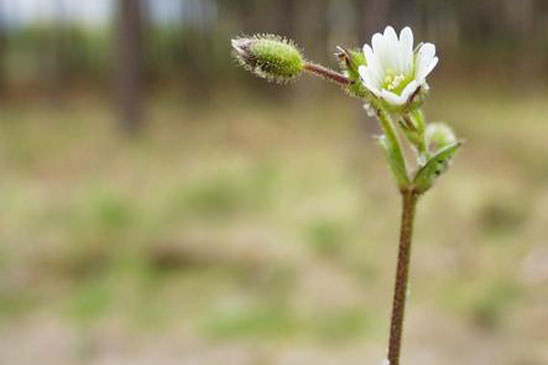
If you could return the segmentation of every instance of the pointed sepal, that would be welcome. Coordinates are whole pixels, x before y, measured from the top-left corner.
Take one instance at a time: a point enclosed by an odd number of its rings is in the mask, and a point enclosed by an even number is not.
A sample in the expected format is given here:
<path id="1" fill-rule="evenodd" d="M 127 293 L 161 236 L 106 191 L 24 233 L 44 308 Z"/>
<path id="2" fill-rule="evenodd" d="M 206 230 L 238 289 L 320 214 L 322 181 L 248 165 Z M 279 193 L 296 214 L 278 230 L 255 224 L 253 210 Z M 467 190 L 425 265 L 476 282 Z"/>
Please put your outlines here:
<path id="1" fill-rule="evenodd" d="M 346 88 L 346 91 L 352 96 L 362 99 L 367 99 L 371 97 L 371 93 L 365 87 L 361 81 L 358 69 L 361 65 L 365 65 L 367 64 L 364 53 L 357 49 L 347 49 L 338 45 L 335 55 L 339 62 L 339 66 L 344 75 L 351 81 Z"/>

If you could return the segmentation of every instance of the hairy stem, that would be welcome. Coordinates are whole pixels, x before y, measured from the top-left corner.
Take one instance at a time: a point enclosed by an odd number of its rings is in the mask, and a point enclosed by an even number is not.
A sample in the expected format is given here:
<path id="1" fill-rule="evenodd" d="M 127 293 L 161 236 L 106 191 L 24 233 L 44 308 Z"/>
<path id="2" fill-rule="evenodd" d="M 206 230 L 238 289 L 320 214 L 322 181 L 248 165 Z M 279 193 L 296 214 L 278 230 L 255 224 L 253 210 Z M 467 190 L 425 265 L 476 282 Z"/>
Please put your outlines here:
<path id="1" fill-rule="evenodd" d="M 389 142 L 394 153 L 394 157 L 399 167 L 397 170 L 392 169 L 397 181 L 398 185 L 401 189 L 409 184 L 409 174 L 405 158 L 402 150 L 401 143 L 390 116 L 384 108 L 377 103 L 372 101 L 371 104 L 375 109 L 377 113 L 377 117 L 380 123 L 381 128 Z"/>
<path id="2" fill-rule="evenodd" d="M 388 358 L 390 365 L 399 365 L 400 350 L 407 293 L 408 277 L 410 262 L 411 246 L 413 226 L 418 195 L 414 190 L 402 190 L 402 213 L 398 259 L 395 282 L 392 313 L 390 331 Z"/>
<path id="3" fill-rule="evenodd" d="M 426 122 L 423 114 L 421 109 L 417 109 L 411 112 L 411 116 L 416 125 L 420 132 L 421 139 L 418 144 L 417 148 L 419 155 L 424 161 L 428 160 L 429 155 L 428 150 L 428 146 L 426 146 L 426 142 L 424 136 L 424 132 L 426 128 Z"/>
<path id="4" fill-rule="evenodd" d="M 304 70 L 310 73 L 323 78 L 329 81 L 331 81 L 341 86 L 341 87 L 345 87 L 351 84 L 351 80 L 345 76 L 335 71 L 320 65 L 308 62 L 306 62 L 303 67 Z"/>

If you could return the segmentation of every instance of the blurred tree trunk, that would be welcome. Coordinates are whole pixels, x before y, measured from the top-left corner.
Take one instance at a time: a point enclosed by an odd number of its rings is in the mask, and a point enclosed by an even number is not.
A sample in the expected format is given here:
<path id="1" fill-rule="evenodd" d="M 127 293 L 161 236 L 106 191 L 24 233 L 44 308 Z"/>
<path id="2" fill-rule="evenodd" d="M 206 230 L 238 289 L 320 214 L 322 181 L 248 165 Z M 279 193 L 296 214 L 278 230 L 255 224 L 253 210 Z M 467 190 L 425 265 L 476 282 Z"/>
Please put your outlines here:
<path id="1" fill-rule="evenodd" d="M 215 60 L 211 55 L 213 52 L 213 47 L 212 30 L 207 23 L 208 10 L 203 0 L 193 0 L 184 2 L 181 10 L 185 13 L 191 14 L 192 24 L 183 24 L 184 38 L 184 44 L 182 52 L 182 61 L 185 72 L 183 79 L 185 95 L 186 98 L 201 101 L 207 100 L 211 97 L 213 80 L 212 74 L 215 64 Z"/>
<path id="2" fill-rule="evenodd" d="M 242 32 L 246 34 L 251 34 L 262 31 L 257 29 L 258 25 L 260 21 L 256 16 L 256 11 L 257 5 L 254 1 L 244 0 L 232 0 L 233 2 L 228 1 L 227 7 L 235 9 L 238 16 L 238 23 L 240 26 Z"/>
<path id="3" fill-rule="evenodd" d="M 120 113 L 120 120 L 122 128 L 128 133 L 133 134 L 139 131 L 142 126 L 142 86 L 143 82 L 142 77 L 143 56 L 142 47 L 142 30 L 143 24 L 141 4 L 139 0 L 119 0 L 117 12 L 117 38 L 114 44 L 117 57 L 117 65 L 116 76 Z"/>
<path id="4" fill-rule="evenodd" d="M 293 11 L 295 15 L 294 26 L 295 39 L 299 45 L 304 51 L 305 56 L 312 61 L 325 64 L 331 60 L 327 48 L 329 38 L 328 21 L 328 0 L 301 0 L 294 4 Z M 318 80 L 307 80 L 311 78 L 306 78 L 305 82 L 300 82 L 297 86 L 297 93 L 299 98 L 304 99 L 310 98 L 315 99 L 325 92 L 327 88 L 323 87 L 317 87 Z"/>
<path id="5" fill-rule="evenodd" d="M 295 37 L 305 50 L 306 56 L 319 61 L 325 60 L 329 35 L 328 28 L 328 0 L 302 0 L 295 3 L 292 8 L 295 15 L 294 26 Z"/>
<path id="6" fill-rule="evenodd" d="M 67 29 L 65 21 L 66 11 L 64 1 L 58 0 L 54 2 L 55 16 L 55 22 L 52 28 L 51 39 L 52 48 L 51 49 L 51 63 L 48 69 L 48 81 L 49 88 L 48 93 L 49 101 L 56 106 L 61 105 L 62 93 L 67 81 L 67 58 L 69 54 L 68 50 L 69 46 L 68 44 Z"/>
<path id="7" fill-rule="evenodd" d="M 357 19 L 356 28 L 358 33 L 357 37 L 362 43 L 369 42 L 372 35 L 376 32 L 382 31 L 387 24 L 388 14 L 390 4 L 390 0 L 354 0 L 355 12 Z"/>
<path id="8" fill-rule="evenodd" d="M 518 28 L 522 41 L 521 52 L 517 52 L 517 67 L 514 75 L 515 83 L 520 86 L 525 84 L 529 86 L 525 90 L 532 90 L 542 86 L 543 80 L 538 76 L 543 74 L 542 65 L 543 57 L 544 53 L 542 49 L 542 38 L 541 40 L 542 31 L 539 20 L 539 14 L 541 14 L 540 2 L 535 0 L 521 0 L 519 9 L 515 13 L 514 18 L 518 23 Z M 523 88 L 519 87 L 516 89 L 523 93 Z"/>
<path id="9" fill-rule="evenodd" d="M 278 0 L 277 4 L 280 24 L 280 28 L 278 32 L 287 37 L 293 39 L 296 37 L 295 31 L 296 27 L 296 23 L 302 20 L 298 17 L 303 17 L 306 13 L 297 15 L 296 2 L 293 0 Z"/>
<path id="10" fill-rule="evenodd" d="M 6 59 L 8 43 L 6 27 L 6 17 L 4 5 L 0 0 L 0 96 L 5 96 L 7 92 L 6 67 Z"/>

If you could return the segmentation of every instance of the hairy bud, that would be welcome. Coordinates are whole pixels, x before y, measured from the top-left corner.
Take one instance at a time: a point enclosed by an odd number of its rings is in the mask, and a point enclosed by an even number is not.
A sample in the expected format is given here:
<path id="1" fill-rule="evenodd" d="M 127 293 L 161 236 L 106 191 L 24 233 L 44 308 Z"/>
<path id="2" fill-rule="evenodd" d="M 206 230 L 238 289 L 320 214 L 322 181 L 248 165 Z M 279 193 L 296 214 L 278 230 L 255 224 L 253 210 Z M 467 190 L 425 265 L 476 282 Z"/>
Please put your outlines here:
<path id="1" fill-rule="evenodd" d="M 439 150 L 449 145 L 456 143 L 457 139 L 454 133 L 450 127 L 443 123 L 432 123 L 427 126 L 425 133 L 426 144 L 430 150 L 435 151 Z"/>
<path id="2" fill-rule="evenodd" d="M 244 68 L 258 76 L 268 80 L 283 83 L 293 80 L 302 73 L 305 62 L 304 58 L 295 44 L 291 41 L 275 35 L 265 34 L 263 35 L 255 35 L 251 37 L 244 37 L 232 39 L 231 43 L 234 55 L 236 59 Z"/>

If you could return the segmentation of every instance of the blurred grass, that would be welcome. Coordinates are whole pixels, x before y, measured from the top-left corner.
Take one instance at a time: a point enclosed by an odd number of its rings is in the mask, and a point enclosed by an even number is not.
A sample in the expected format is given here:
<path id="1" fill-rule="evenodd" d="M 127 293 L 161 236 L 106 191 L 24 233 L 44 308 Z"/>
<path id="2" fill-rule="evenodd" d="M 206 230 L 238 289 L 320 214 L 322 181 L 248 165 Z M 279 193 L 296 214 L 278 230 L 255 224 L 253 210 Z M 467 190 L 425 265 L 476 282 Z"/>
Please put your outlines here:
<path id="1" fill-rule="evenodd" d="M 38 313 L 78 326 L 93 327 L 106 322 L 118 322 L 139 332 L 166 331 L 183 326 L 198 336 L 221 341 L 233 339 L 343 343 L 362 341 L 383 344 L 386 335 L 395 253 L 400 201 L 371 136 L 376 130 L 372 121 L 363 119 L 359 103 L 336 96 L 323 103 L 277 101 L 270 103 L 237 94 L 213 101 L 205 108 L 186 105 L 169 96 L 153 98 L 149 106 L 149 127 L 137 140 L 129 140 L 118 132 L 108 104 L 99 99 L 76 99 L 57 109 L 45 104 L 22 105 L 15 102 L 3 105 L 0 120 L 1 207 L 0 234 L 0 321 L 8 328 Z M 445 333 L 448 343 L 475 332 L 496 339 L 501 352 L 514 351 L 516 340 L 544 360 L 548 323 L 547 309 L 539 310 L 548 299 L 546 272 L 528 262 L 530 255 L 545 251 L 548 202 L 546 92 L 527 96 L 454 89 L 437 91 L 425 109 L 432 121 L 444 117 L 468 141 L 448 174 L 420 203 L 414 255 L 410 314 L 426 312 L 421 327 L 434 338 L 433 321 L 457 322 L 467 330 L 450 329 Z M 519 351 L 507 364 L 522 364 Z"/>

